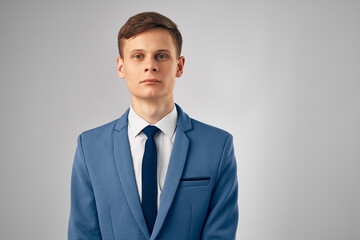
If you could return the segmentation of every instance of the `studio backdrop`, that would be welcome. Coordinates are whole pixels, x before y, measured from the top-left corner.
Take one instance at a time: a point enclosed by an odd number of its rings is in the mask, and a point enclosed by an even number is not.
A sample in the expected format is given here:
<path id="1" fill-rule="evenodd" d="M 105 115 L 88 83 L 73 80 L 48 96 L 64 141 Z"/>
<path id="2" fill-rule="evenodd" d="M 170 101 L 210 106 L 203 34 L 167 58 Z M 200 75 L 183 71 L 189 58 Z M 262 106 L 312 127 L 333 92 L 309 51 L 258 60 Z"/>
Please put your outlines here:
<path id="1" fill-rule="evenodd" d="M 130 97 L 123 79 L 116 77 L 117 32 L 130 16 L 143 11 L 156 11 L 170 17 L 178 26 L 184 38 L 182 55 L 186 58 L 183 78 L 176 79 L 175 100 L 191 117 L 226 130 L 233 135 L 238 169 L 240 217 L 236 239 L 257 240 L 360 240 L 360 32 L 360 1 L 291 0 L 223 1 L 188 0 L 180 1 L 133 1 L 111 0 L 105 1 L 33 0 L 0 0 L 0 104 L 1 108 L 0 141 L 0 239 L 15 240 L 23 239 L 60 240 L 66 239 L 70 207 L 70 176 L 75 153 L 77 136 L 84 131 L 119 118 L 130 105 Z"/>

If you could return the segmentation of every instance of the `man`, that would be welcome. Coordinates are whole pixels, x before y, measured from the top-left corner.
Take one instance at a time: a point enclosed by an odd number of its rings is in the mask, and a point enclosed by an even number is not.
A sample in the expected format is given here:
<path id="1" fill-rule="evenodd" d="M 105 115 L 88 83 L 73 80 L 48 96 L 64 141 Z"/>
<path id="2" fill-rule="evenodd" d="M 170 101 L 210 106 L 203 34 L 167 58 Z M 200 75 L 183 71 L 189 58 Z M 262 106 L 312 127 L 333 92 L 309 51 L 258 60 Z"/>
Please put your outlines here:
<path id="1" fill-rule="evenodd" d="M 117 60 L 118 76 L 125 79 L 131 96 L 131 106 L 119 119 L 80 134 L 74 161 L 71 183 L 71 207 L 68 234 L 68 239 L 103 239 L 107 240 L 122 239 L 132 240 L 145 239 L 185 240 L 192 239 L 234 239 L 238 220 L 236 163 L 231 135 L 224 131 L 192 119 L 174 102 L 173 93 L 175 78 L 182 76 L 185 60 L 181 55 L 182 37 L 176 25 L 165 16 L 152 12 L 144 12 L 131 17 L 120 30 L 118 40 L 120 56 Z"/>

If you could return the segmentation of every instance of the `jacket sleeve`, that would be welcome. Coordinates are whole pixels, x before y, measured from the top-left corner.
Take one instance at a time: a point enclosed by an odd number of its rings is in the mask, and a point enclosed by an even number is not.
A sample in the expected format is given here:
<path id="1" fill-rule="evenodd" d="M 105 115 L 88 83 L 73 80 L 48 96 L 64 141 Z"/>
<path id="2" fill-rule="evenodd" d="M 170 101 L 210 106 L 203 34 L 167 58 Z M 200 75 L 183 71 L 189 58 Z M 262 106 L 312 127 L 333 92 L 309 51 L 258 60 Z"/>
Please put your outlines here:
<path id="1" fill-rule="evenodd" d="M 95 199 L 92 185 L 85 159 L 82 143 L 82 135 L 79 135 L 77 142 L 77 147 L 72 170 L 71 183 L 71 200 L 70 215 L 68 229 L 68 240 L 75 240 L 86 239 L 89 240 L 98 240 L 102 239 L 100 231 Z"/>
<path id="2" fill-rule="evenodd" d="M 207 240 L 217 239 L 231 240 L 235 239 L 238 222 L 238 194 L 237 171 L 236 161 L 234 153 L 233 138 L 231 134 L 229 134 L 226 140 L 217 174 L 215 185 L 211 196 L 210 203 L 205 224 L 203 229 L 202 238 L 200 239 Z"/>

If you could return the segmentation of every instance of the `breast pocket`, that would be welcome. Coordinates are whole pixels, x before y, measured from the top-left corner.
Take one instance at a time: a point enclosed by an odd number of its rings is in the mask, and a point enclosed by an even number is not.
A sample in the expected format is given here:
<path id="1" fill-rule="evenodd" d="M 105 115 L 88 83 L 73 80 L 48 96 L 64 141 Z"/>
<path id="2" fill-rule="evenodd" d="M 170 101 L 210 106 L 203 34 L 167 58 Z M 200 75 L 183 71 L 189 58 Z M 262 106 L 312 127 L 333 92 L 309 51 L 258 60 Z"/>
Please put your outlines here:
<path id="1" fill-rule="evenodd" d="M 198 178 L 186 178 L 180 179 L 179 187 L 195 187 L 204 186 L 208 186 L 210 181 L 210 177 L 200 177 Z"/>

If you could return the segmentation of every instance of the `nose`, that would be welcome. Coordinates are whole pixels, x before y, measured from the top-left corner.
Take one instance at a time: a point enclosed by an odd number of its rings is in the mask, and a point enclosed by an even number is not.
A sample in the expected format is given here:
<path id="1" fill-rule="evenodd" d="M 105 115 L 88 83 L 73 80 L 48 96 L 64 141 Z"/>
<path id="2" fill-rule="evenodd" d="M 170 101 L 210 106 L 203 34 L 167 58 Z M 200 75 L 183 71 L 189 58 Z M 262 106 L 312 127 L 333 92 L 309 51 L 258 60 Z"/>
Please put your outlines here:
<path id="1" fill-rule="evenodd" d="M 159 69 L 155 60 L 151 58 L 150 60 L 149 58 L 148 62 L 147 60 L 145 64 L 144 72 L 158 72 L 159 70 Z"/>

